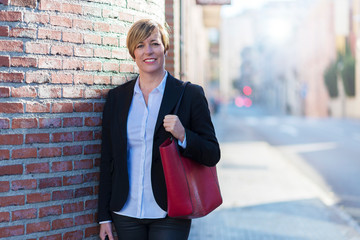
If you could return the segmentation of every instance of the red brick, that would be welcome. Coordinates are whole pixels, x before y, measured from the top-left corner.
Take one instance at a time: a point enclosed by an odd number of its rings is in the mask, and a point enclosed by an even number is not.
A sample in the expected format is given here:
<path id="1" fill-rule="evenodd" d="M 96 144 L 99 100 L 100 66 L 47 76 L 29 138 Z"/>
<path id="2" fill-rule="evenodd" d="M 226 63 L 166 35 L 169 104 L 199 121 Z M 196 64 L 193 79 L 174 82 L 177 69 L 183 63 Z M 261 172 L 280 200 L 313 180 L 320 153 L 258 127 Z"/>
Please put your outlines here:
<path id="1" fill-rule="evenodd" d="M 39 98 L 61 98 L 61 88 L 59 87 L 54 87 L 44 86 L 40 86 L 38 90 L 38 94 Z"/>
<path id="2" fill-rule="evenodd" d="M 127 59 L 128 53 L 126 51 L 119 49 L 112 49 L 112 58 L 115 59 Z"/>
<path id="3" fill-rule="evenodd" d="M 74 47 L 70 46 L 55 45 L 51 47 L 51 54 L 56 55 L 72 56 L 73 54 L 73 48 Z"/>
<path id="4" fill-rule="evenodd" d="M 57 234 L 48 236 L 40 237 L 39 240 L 62 240 L 62 235 L 60 234 Z"/>
<path id="5" fill-rule="evenodd" d="M 23 142 L 23 135 L 19 134 L 9 134 L 7 135 L 0 135 L 0 145 L 21 145 Z"/>
<path id="6" fill-rule="evenodd" d="M 61 40 L 61 31 L 49 29 L 41 28 L 39 28 L 38 31 L 38 38 L 41 39 L 46 39 L 57 40 Z"/>
<path id="7" fill-rule="evenodd" d="M 86 196 L 89 196 L 94 194 L 93 189 L 92 187 L 83 187 L 85 188 L 80 188 L 75 190 L 75 198 Z"/>
<path id="8" fill-rule="evenodd" d="M 74 132 L 74 141 L 86 141 L 93 140 L 93 132 L 91 131 L 81 131 L 79 132 Z"/>
<path id="9" fill-rule="evenodd" d="M 51 229 L 50 224 L 50 222 L 46 221 L 44 222 L 34 223 L 30 223 L 26 225 L 26 234 L 30 234 L 36 232 L 42 232 L 49 231 Z"/>
<path id="10" fill-rule="evenodd" d="M 99 233 L 99 226 L 92 226 L 94 227 L 89 227 L 85 229 L 85 238 L 88 238 L 93 236 L 97 236 Z"/>
<path id="11" fill-rule="evenodd" d="M 10 157 L 10 151 L 6 149 L 0 149 L 0 160 L 8 160 Z"/>
<path id="12" fill-rule="evenodd" d="M 0 129 L 9 129 L 10 127 L 10 120 L 8 119 L 0 119 Z"/>
<path id="13" fill-rule="evenodd" d="M 32 158 L 36 158 L 37 156 L 37 149 L 35 148 L 26 148 L 22 149 L 18 149 L 12 150 L 12 159 L 19 159 Z"/>
<path id="14" fill-rule="evenodd" d="M 57 128 L 61 127 L 61 118 L 40 118 L 39 121 L 39 127 L 42 128 Z"/>
<path id="15" fill-rule="evenodd" d="M 103 112 L 103 109 L 105 104 L 103 103 L 94 103 L 94 112 Z"/>
<path id="16" fill-rule="evenodd" d="M 26 134 L 25 138 L 25 142 L 26 144 L 37 143 L 49 143 L 50 140 L 49 133 L 36 133 L 34 134 Z"/>
<path id="17" fill-rule="evenodd" d="M 72 26 L 72 19 L 68 18 L 69 17 L 55 15 L 54 16 L 50 16 L 50 23 L 51 25 L 64 27 L 71 28 Z"/>
<path id="18" fill-rule="evenodd" d="M 85 120 L 85 126 L 101 126 L 102 124 L 102 119 L 99 117 L 86 117 Z"/>
<path id="19" fill-rule="evenodd" d="M 26 83 L 49 83 L 50 81 L 50 74 L 47 72 L 38 71 L 34 72 L 27 72 L 26 75 Z"/>
<path id="20" fill-rule="evenodd" d="M 91 154 L 95 154 L 100 153 L 101 149 L 101 145 L 99 144 L 91 144 L 93 145 L 88 145 L 84 147 L 84 154 L 86 155 Z"/>
<path id="21" fill-rule="evenodd" d="M 86 159 L 82 160 L 74 161 L 74 170 L 85 169 L 89 169 L 93 168 L 93 160 L 91 159 Z"/>
<path id="22" fill-rule="evenodd" d="M 72 218 L 68 218 L 64 219 L 59 219 L 52 221 L 52 228 L 53 230 L 67 228 L 72 227 L 74 225 L 73 220 Z"/>
<path id="23" fill-rule="evenodd" d="M 10 57 L 8 56 L 0 56 L 0 67 L 10 67 Z"/>
<path id="24" fill-rule="evenodd" d="M 26 28 L 12 28 L 9 33 L 10 38 L 11 37 L 20 38 L 27 38 L 36 39 L 36 33 L 37 33 L 36 29 Z"/>
<path id="25" fill-rule="evenodd" d="M 52 83 L 68 84 L 72 84 L 73 82 L 73 75 L 71 74 L 54 73 L 53 73 L 52 72 L 51 78 Z"/>
<path id="26" fill-rule="evenodd" d="M 22 41 L 12 40 L 0 40 L 0 51 L 13 52 L 23 52 L 23 43 Z"/>
<path id="27" fill-rule="evenodd" d="M 33 128 L 37 128 L 38 126 L 38 122 L 36 118 L 14 118 L 12 122 L 12 129 L 23 128 L 28 128 L 26 129 Z"/>
<path id="28" fill-rule="evenodd" d="M 26 12 L 24 14 L 24 22 L 30 23 L 28 22 L 36 23 L 47 24 L 49 21 L 49 15 L 44 14 L 40 13 Z"/>
<path id="29" fill-rule="evenodd" d="M 87 44 L 96 44 L 100 45 L 102 40 L 101 35 L 91 34 L 84 34 L 84 43 Z"/>
<path id="30" fill-rule="evenodd" d="M 39 157 L 41 158 L 52 157 L 56 157 L 61 156 L 61 147 L 51 147 L 49 148 L 41 148 L 39 151 Z"/>
<path id="31" fill-rule="evenodd" d="M 37 67 L 37 59 L 33 58 L 25 57 L 12 57 L 11 60 L 11 67 Z"/>
<path id="32" fill-rule="evenodd" d="M 104 36 L 103 39 L 103 45 L 107 45 L 114 46 L 118 47 L 119 46 L 119 42 L 118 38 L 112 37 L 108 37 Z M 117 65 L 117 69 L 119 66 L 120 65 Z"/>
<path id="33" fill-rule="evenodd" d="M 69 32 L 63 31 L 63 36 L 62 40 L 65 42 L 78 43 L 82 44 L 83 42 L 83 34 L 76 32 Z"/>
<path id="34" fill-rule="evenodd" d="M 85 92 L 84 97 L 87 99 L 91 99 L 89 98 L 96 99 L 100 99 L 102 95 L 102 91 L 99 89 L 85 89 Z"/>
<path id="35" fill-rule="evenodd" d="M 20 164 L 15 164 L 17 165 L 12 165 L 0 166 L 0 176 L 11 175 L 19 175 L 23 173 L 23 166 Z"/>
<path id="36" fill-rule="evenodd" d="M 73 4 L 63 3 L 62 6 L 62 12 L 66 13 L 70 13 L 79 14 L 79 15 L 82 14 L 82 6 L 77 4 Z"/>
<path id="37" fill-rule="evenodd" d="M 0 87 L 0 98 L 6 98 L 10 97 L 10 88 L 8 87 Z"/>
<path id="38" fill-rule="evenodd" d="M 37 209 L 35 208 L 31 208 L 33 209 L 28 209 L 13 211 L 12 214 L 12 221 L 14 221 L 24 219 L 32 219 L 37 217 Z"/>
<path id="39" fill-rule="evenodd" d="M 27 174 L 32 173 L 48 173 L 50 172 L 49 167 L 49 163 L 34 163 L 26 165 L 26 172 Z"/>
<path id="40" fill-rule="evenodd" d="M 79 184 L 83 183 L 83 176 L 81 175 L 78 175 L 74 176 L 64 176 L 63 179 L 63 184 L 64 186 L 73 185 Z"/>
<path id="41" fill-rule="evenodd" d="M 41 0 L 39 6 L 39 10 L 45 10 L 56 11 L 60 12 L 62 8 L 62 4 L 56 1 L 45 0 Z"/>
<path id="42" fill-rule="evenodd" d="M 5 72 L 0 72 L 0 82 L 6 82 L 19 83 L 23 82 L 24 78 L 24 73 L 16 72 L 7 73 Z"/>
<path id="43" fill-rule="evenodd" d="M 10 189 L 10 185 L 9 181 L 0 181 L 0 192 L 8 192 Z"/>
<path id="44" fill-rule="evenodd" d="M 93 218 L 93 214 L 88 214 L 86 215 L 76 216 L 74 221 L 76 226 L 79 225 L 84 225 L 93 223 L 94 219 Z"/>
<path id="45" fill-rule="evenodd" d="M 26 112 L 35 113 L 49 113 L 50 111 L 50 103 L 39 103 L 35 102 L 33 103 L 30 102 L 26 103 Z"/>
<path id="46" fill-rule="evenodd" d="M 25 196 L 21 195 L 17 195 L 19 196 L 10 196 L 0 197 L 0 207 L 13 206 L 17 206 L 24 205 L 25 203 Z"/>
<path id="47" fill-rule="evenodd" d="M 69 113 L 73 112 L 73 104 L 71 103 L 53 103 L 52 106 L 52 112 L 55 113 Z"/>
<path id="48" fill-rule="evenodd" d="M 65 190 L 61 191 L 54 191 L 52 194 L 52 199 L 53 201 L 60 200 L 70 199 L 74 198 L 74 194 L 73 190 Z"/>
<path id="49" fill-rule="evenodd" d="M 65 59 L 63 61 L 63 69 L 70 70 L 82 70 L 84 65 L 83 61 L 81 60 Z"/>
<path id="50" fill-rule="evenodd" d="M 86 173 L 84 176 L 84 182 L 86 182 L 99 181 L 99 179 L 100 177 L 98 172 L 93 172 L 95 173 Z"/>
<path id="51" fill-rule="evenodd" d="M 72 169 L 72 161 L 63 161 L 59 162 L 53 162 L 52 167 L 53 168 L 51 168 L 53 172 L 67 171 L 71 171 Z"/>
<path id="52" fill-rule="evenodd" d="M 39 218 L 47 217 L 48 216 L 61 215 L 62 211 L 61 205 L 55 205 L 57 206 L 53 206 L 43 207 L 39 209 Z"/>
<path id="53" fill-rule="evenodd" d="M 84 70 L 87 71 L 101 71 L 102 64 L 100 63 L 102 62 L 92 61 L 85 61 L 84 64 Z"/>
<path id="54" fill-rule="evenodd" d="M 110 76 L 94 76 L 94 83 L 100 85 L 100 84 L 104 84 L 106 85 L 110 84 L 111 80 L 110 82 Z"/>
<path id="55" fill-rule="evenodd" d="M 9 34 L 9 27 L 7 26 L 0 26 L 0 36 L 6 36 L 6 38 Z"/>
<path id="56" fill-rule="evenodd" d="M 67 146 L 63 147 L 63 154 L 64 156 L 77 155 L 82 154 L 82 146 L 80 145 L 76 146 Z"/>
<path id="57" fill-rule="evenodd" d="M 63 121 L 63 127 L 78 127 L 83 126 L 83 118 L 81 117 L 73 117 L 69 118 L 64 118 Z"/>
<path id="58" fill-rule="evenodd" d="M 0 223 L 3 222 L 9 222 L 10 220 L 10 213 L 8 212 L 0 212 Z"/>
<path id="59" fill-rule="evenodd" d="M 63 235 L 63 239 L 83 239 L 83 232 L 82 230 L 78 230 L 76 231 L 68 232 Z"/>
<path id="60" fill-rule="evenodd" d="M 75 112 L 93 112 L 93 104 L 91 103 L 80 102 L 76 102 L 75 104 L 74 102 L 74 106 Z"/>
<path id="61" fill-rule="evenodd" d="M 110 62 L 106 62 L 104 63 L 103 64 L 103 71 L 119 72 L 119 64 L 117 63 Z M 106 80 L 107 82 L 104 84 L 110 84 L 110 80 L 109 76 Z"/>
<path id="62" fill-rule="evenodd" d="M 130 64 L 120 64 L 120 71 L 123 72 L 134 72 L 134 65 Z"/>
<path id="63" fill-rule="evenodd" d="M 37 95 L 36 89 L 34 87 L 28 86 L 24 86 L 22 87 L 14 88 L 13 86 L 11 93 L 12 97 L 17 97 L 24 98 L 28 97 L 31 98 L 35 98 Z"/>
<path id="64" fill-rule="evenodd" d="M 94 31 L 97 32 L 109 32 L 110 30 L 110 25 L 107 23 L 99 22 L 95 22 L 94 25 Z"/>
<path id="65" fill-rule="evenodd" d="M 97 209 L 98 205 L 98 200 L 96 199 L 92 199 L 94 200 L 87 200 L 85 203 L 85 210 L 96 209 Z"/>
<path id="66" fill-rule="evenodd" d="M 9 237 L 14 236 L 24 235 L 25 230 L 24 229 L 24 225 L 16 225 L 18 226 L 14 226 L 4 227 L 0 228 L 0 238 L 5 238 Z"/>
<path id="67" fill-rule="evenodd" d="M 78 212 L 84 211 L 84 203 L 82 202 L 78 202 L 76 203 L 72 203 L 64 204 L 63 208 L 63 212 L 64 214 Z"/>
<path id="68" fill-rule="evenodd" d="M 73 137 L 72 132 L 61 132 L 57 133 L 53 133 L 52 136 L 52 142 L 71 142 L 73 141 Z"/>
<path id="69" fill-rule="evenodd" d="M 80 88 L 76 87 L 64 87 L 63 90 L 63 98 L 82 98 L 83 96 L 83 94 L 84 90 Z"/>
<path id="70" fill-rule="evenodd" d="M 28 179 L 24 180 L 15 180 L 11 182 L 11 189 L 12 191 L 25 190 L 36 189 L 37 187 L 37 180 L 33 179 Z"/>
<path id="71" fill-rule="evenodd" d="M 0 103 L 0 112 L 5 113 L 22 113 L 24 112 L 24 108 L 22 103 L 8 103 L 4 102 L 6 103 Z"/>
<path id="72" fill-rule="evenodd" d="M 41 189 L 53 187 L 58 187 L 62 186 L 62 178 L 60 177 L 52 177 L 54 178 L 50 178 L 40 179 L 39 182 L 39 189 Z"/>
<path id="73" fill-rule="evenodd" d="M 11 5 L 26 7 L 35 8 L 36 6 L 36 4 L 37 0 L 12 0 L 11 3 Z"/>
<path id="74" fill-rule="evenodd" d="M 93 49 L 88 47 L 75 47 L 74 50 L 74 55 L 78 57 L 93 57 Z"/>
<path id="75" fill-rule="evenodd" d="M 61 59 L 46 57 L 42 58 L 39 58 L 39 60 L 38 67 L 42 69 L 61 69 L 62 67 L 62 61 Z"/>
<path id="76" fill-rule="evenodd" d="M 94 57 L 106 58 L 110 59 L 111 57 L 111 50 L 103 48 L 95 48 L 94 51 Z"/>
<path id="77" fill-rule="evenodd" d="M 47 202 L 51 200 L 51 194 L 49 193 L 34 193 L 30 194 L 27 194 L 27 199 L 26 203 L 28 204 L 32 203 Z"/>
<path id="78" fill-rule="evenodd" d="M 74 78 L 74 83 L 77 84 L 82 84 L 93 85 L 93 76 L 91 75 L 75 75 Z"/>
<path id="79" fill-rule="evenodd" d="M 0 14 L 0 21 L 7 22 L 21 22 L 22 14 L 21 12 L 7 11 L 1 11 Z"/>
<path id="80" fill-rule="evenodd" d="M 50 44 L 44 43 L 38 43 L 30 42 L 26 42 L 25 47 L 25 51 L 26 53 L 41 54 L 49 54 L 50 52 Z"/>

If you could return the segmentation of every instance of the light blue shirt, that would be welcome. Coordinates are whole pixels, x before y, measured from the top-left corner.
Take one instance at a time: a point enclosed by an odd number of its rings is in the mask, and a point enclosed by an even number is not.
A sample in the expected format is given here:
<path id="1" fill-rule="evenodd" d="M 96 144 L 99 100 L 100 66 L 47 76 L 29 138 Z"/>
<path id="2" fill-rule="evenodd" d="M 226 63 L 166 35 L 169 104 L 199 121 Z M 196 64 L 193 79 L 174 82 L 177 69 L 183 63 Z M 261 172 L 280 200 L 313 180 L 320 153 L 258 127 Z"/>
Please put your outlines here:
<path id="1" fill-rule="evenodd" d="M 129 192 L 127 201 L 124 206 L 119 212 L 114 213 L 136 218 L 146 218 L 150 219 L 159 218 L 164 218 L 167 213 L 158 206 L 153 194 L 151 180 L 151 174 L 152 156 L 154 129 L 156 124 L 160 107 L 162 100 L 168 74 L 167 72 L 159 85 L 149 94 L 147 107 L 139 83 L 139 77 L 136 81 L 134 88 L 134 93 L 129 111 L 127 125 L 127 131 L 128 145 L 127 154 L 128 158 L 127 161 L 129 177 Z M 179 140 L 179 144 L 184 148 L 186 147 L 186 139 L 182 144 Z"/>

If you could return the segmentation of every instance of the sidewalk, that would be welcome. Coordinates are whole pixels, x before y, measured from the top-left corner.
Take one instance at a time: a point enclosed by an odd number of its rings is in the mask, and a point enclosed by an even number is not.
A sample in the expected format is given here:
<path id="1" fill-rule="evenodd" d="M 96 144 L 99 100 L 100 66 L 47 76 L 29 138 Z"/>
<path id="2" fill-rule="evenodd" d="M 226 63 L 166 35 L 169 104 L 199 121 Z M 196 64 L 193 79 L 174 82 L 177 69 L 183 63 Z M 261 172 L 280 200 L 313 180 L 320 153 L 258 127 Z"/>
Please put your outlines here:
<path id="1" fill-rule="evenodd" d="M 335 199 L 328 193 L 313 183 L 304 175 L 278 150 L 263 142 L 231 142 L 229 143 L 221 143 L 222 158 L 218 166 L 218 173 L 224 201 L 222 206 L 206 217 L 193 220 L 189 240 L 195 240 L 360 240 L 359 226 L 346 215 L 334 207 Z"/>

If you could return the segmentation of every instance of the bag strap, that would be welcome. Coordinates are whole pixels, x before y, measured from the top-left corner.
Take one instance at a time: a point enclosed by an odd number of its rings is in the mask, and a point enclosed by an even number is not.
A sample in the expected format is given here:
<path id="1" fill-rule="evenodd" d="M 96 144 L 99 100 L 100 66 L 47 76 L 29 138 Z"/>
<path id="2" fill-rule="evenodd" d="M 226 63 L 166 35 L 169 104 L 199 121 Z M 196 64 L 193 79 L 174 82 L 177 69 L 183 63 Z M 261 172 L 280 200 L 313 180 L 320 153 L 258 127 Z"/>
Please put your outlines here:
<path id="1" fill-rule="evenodd" d="M 185 91 L 186 86 L 190 83 L 188 81 L 183 83 L 183 87 L 181 93 L 181 94 L 178 101 L 176 106 L 173 112 L 173 115 L 176 115 L 178 111 L 183 95 Z"/>

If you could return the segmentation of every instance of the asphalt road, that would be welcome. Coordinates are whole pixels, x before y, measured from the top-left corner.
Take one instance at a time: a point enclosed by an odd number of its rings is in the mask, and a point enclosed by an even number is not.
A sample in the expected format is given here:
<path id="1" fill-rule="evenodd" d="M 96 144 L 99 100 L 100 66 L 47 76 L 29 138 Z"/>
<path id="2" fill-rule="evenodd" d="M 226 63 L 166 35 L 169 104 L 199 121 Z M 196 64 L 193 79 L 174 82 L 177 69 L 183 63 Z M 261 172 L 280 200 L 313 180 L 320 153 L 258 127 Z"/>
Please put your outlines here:
<path id="1" fill-rule="evenodd" d="M 285 151 L 290 152 L 298 157 L 314 172 L 321 178 L 326 188 L 334 194 L 338 200 L 338 205 L 353 217 L 356 221 L 360 223 L 360 120 L 350 119 L 339 119 L 331 118 L 321 119 L 287 116 L 278 116 L 267 114 L 259 108 L 238 108 L 235 106 L 231 105 L 222 108 L 220 112 L 213 117 L 216 127 L 222 129 L 218 132 L 218 136 L 223 142 L 242 141 L 265 141 L 278 148 Z"/>

